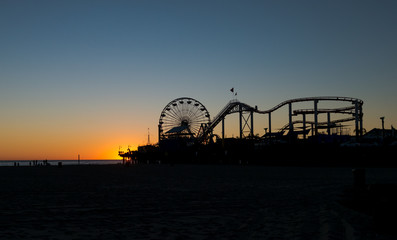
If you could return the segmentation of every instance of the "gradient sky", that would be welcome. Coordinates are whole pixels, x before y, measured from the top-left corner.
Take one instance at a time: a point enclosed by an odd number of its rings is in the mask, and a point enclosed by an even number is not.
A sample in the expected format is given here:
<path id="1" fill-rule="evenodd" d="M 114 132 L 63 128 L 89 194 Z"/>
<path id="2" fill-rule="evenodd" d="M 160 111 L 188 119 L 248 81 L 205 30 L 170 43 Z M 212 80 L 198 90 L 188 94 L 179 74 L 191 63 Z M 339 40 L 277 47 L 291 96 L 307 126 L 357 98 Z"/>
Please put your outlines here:
<path id="1" fill-rule="evenodd" d="M 79 153 L 82 159 L 103 159 L 116 158 L 119 145 L 125 150 L 129 144 L 133 148 L 147 143 L 147 132 L 149 127 L 152 143 L 157 141 L 157 126 L 161 111 L 167 103 L 176 98 L 186 96 L 197 99 L 205 105 L 213 117 L 232 97 L 229 89 L 234 86 L 240 101 L 266 110 L 287 99 L 314 96 L 349 96 L 364 100 L 364 126 L 367 130 L 380 126 L 379 117 L 385 116 L 385 125 L 397 127 L 397 93 L 397 1 L 317 1 L 287 1 L 216 1 L 177 1 L 63 0 L 0 0 L 0 159 L 76 159 Z M 255 132 L 262 134 L 267 122 L 267 116 L 255 116 Z M 285 124 L 289 119 L 285 116 L 271 125 L 275 129 Z M 238 136 L 236 124 L 227 129 L 227 136 Z M 234 121 L 231 115 L 229 123 Z"/>

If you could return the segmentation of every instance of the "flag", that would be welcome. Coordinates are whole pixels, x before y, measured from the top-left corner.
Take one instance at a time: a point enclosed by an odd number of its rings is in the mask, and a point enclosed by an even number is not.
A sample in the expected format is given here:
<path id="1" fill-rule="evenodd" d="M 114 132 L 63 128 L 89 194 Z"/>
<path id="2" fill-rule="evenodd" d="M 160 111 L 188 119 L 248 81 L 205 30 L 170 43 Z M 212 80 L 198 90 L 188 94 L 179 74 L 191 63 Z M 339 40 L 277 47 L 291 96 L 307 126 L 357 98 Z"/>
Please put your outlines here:
<path id="1" fill-rule="evenodd" d="M 234 93 L 234 87 L 229 90 L 233 93 Z"/>

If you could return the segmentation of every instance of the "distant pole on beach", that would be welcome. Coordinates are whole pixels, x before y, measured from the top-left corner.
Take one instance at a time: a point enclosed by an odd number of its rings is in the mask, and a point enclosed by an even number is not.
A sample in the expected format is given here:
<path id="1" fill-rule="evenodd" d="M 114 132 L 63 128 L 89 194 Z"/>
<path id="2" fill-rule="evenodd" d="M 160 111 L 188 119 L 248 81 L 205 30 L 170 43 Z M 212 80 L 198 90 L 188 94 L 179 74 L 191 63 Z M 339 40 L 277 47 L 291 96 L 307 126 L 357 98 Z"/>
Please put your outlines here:
<path id="1" fill-rule="evenodd" d="M 148 141 L 147 145 L 150 145 L 150 129 L 148 127 Z"/>
<path id="2" fill-rule="evenodd" d="M 385 132 L 384 125 L 384 121 L 385 117 L 383 116 L 384 117 L 380 117 L 380 118 L 382 122 L 382 141 L 385 137 Z"/>
<path id="3" fill-rule="evenodd" d="M 78 165 L 80 165 L 80 154 L 78 154 Z"/>

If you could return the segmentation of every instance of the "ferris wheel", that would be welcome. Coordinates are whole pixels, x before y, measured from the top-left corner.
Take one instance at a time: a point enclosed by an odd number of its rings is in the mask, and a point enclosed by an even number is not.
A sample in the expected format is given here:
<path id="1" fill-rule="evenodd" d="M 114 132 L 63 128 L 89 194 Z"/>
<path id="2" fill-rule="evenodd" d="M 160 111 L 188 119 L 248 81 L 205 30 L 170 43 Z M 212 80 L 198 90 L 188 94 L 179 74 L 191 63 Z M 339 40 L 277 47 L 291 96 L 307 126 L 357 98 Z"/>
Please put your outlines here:
<path id="1" fill-rule="evenodd" d="M 182 97 L 174 100 L 167 104 L 161 113 L 159 121 L 159 136 L 160 140 L 162 140 L 172 136 L 173 137 L 197 137 L 199 131 L 202 124 L 208 124 L 210 121 L 210 115 L 204 105 L 198 101 L 192 98 L 186 97 Z"/>

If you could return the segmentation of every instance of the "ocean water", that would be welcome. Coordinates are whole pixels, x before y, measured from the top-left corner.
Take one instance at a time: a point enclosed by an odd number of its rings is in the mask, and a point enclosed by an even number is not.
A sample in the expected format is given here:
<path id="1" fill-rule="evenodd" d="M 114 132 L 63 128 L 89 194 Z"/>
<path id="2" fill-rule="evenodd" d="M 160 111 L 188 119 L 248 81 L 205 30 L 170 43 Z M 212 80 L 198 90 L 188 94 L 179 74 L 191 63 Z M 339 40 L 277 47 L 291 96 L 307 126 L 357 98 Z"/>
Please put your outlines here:
<path id="1" fill-rule="evenodd" d="M 53 166 L 57 166 L 59 162 L 62 162 L 62 165 L 100 165 L 117 164 L 121 164 L 123 160 L 79 160 L 81 161 L 75 160 L 47 160 L 47 163 Z M 34 161 L 24 160 L 14 161 L 0 160 L 0 167 L 3 166 L 13 166 L 17 165 L 22 166 L 35 166 Z M 36 160 L 36 165 L 44 165 L 44 161 L 42 160 L 38 160 L 37 162 Z"/>

